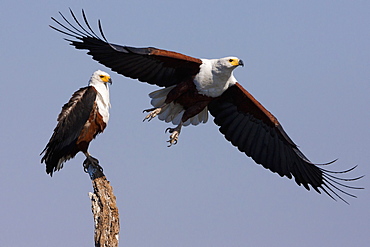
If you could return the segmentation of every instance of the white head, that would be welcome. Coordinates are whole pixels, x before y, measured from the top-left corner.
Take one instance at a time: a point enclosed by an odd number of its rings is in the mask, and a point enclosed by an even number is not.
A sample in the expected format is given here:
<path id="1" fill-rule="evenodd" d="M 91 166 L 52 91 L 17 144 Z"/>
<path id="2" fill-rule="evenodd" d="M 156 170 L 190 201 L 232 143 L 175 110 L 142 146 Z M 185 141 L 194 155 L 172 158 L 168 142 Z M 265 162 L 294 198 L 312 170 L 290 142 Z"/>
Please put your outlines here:
<path id="1" fill-rule="evenodd" d="M 99 114 L 103 117 L 103 121 L 108 124 L 109 116 L 110 101 L 109 94 L 109 89 L 107 83 L 112 83 L 111 78 L 109 74 L 100 70 L 98 70 L 93 73 L 89 82 L 89 86 L 91 86 L 95 88 L 97 92 L 96 102 L 98 107 Z"/>
<path id="2" fill-rule="evenodd" d="M 89 82 L 89 85 L 97 86 L 103 84 L 106 86 L 107 86 L 107 83 L 113 84 L 111 78 L 109 74 L 103 71 L 99 70 L 98 70 L 93 73 Z"/>
<path id="3" fill-rule="evenodd" d="M 225 57 L 218 60 L 217 64 L 223 67 L 223 68 L 227 68 L 232 70 L 239 66 L 244 66 L 244 65 L 243 61 L 236 57 Z"/>

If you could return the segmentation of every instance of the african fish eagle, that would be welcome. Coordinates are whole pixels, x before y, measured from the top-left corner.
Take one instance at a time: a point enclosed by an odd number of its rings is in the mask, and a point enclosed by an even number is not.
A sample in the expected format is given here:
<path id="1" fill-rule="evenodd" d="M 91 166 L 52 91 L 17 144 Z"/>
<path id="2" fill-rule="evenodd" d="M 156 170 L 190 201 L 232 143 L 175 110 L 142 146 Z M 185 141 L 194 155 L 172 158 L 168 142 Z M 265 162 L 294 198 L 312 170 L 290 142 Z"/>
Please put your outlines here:
<path id="1" fill-rule="evenodd" d="M 344 201 L 338 191 L 349 196 L 356 197 L 342 189 L 344 188 L 358 189 L 347 185 L 342 181 L 352 181 L 361 178 L 344 179 L 333 175 L 337 173 L 347 173 L 356 167 L 340 172 L 335 172 L 326 170 L 308 160 L 286 133 L 276 118 L 268 111 L 245 89 L 239 84 L 233 74 L 233 70 L 239 66 L 243 66 L 243 61 L 236 57 L 227 57 L 219 59 L 198 59 L 175 52 L 150 47 L 144 48 L 138 48 L 113 44 L 108 42 L 103 33 L 100 20 L 98 22 L 101 38 L 90 27 L 83 9 L 82 14 L 86 27 L 82 25 L 70 9 L 72 17 L 77 25 L 72 25 L 70 21 L 59 12 L 66 24 L 63 24 L 54 18 L 52 18 L 63 30 L 50 26 L 54 29 L 75 39 L 65 39 L 77 49 L 86 49 L 95 60 L 122 75 L 164 88 L 149 94 L 153 108 L 146 110 L 149 114 L 144 119 L 150 120 L 156 116 L 161 120 L 174 123 L 175 127 L 166 129 L 171 133 L 169 142 L 169 146 L 176 144 L 182 127 L 190 124 L 195 125 L 206 122 L 208 118 L 208 111 L 214 117 L 214 121 L 225 138 L 257 163 L 278 174 L 290 178 L 294 177 L 297 184 L 302 185 L 309 191 L 310 186 L 319 193 L 323 191 L 333 199 L 337 197 Z"/>
<path id="2" fill-rule="evenodd" d="M 88 161 L 92 164 L 99 167 L 98 160 L 89 154 L 88 149 L 90 142 L 95 138 L 97 134 L 102 133 L 106 127 L 109 119 L 109 112 L 110 104 L 108 83 L 112 83 L 110 75 L 98 69 L 92 74 L 87 87 L 81 88 L 74 93 L 68 102 L 62 108 L 62 110 L 57 119 L 58 123 L 54 130 L 53 134 L 41 155 L 44 153 L 40 163 L 46 162 L 46 172 L 52 176 L 53 172 L 60 170 L 63 166 L 64 162 L 74 157 L 80 151 L 84 153 L 86 157 L 84 164 Z"/>

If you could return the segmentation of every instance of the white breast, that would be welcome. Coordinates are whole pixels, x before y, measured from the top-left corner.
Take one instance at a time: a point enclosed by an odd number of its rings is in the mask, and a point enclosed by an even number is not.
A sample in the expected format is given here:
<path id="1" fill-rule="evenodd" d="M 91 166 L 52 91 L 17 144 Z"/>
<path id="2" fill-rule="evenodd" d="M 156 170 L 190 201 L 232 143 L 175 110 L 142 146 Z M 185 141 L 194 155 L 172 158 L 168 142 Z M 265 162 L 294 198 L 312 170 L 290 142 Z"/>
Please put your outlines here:
<path id="1" fill-rule="evenodd" d="M 236 80 L 232 73 L 232 69 L 228 69 L 223 67 L 217 66 L 218 59 L 202 59 L 202 64 L 199 72 L 194 79 L 194 82 L 199 93 L 208 96 L 213 97 L 217 97 L 219 96 L 232 85 L 236 84 Z"/>
<path id="2" fill-rule="evenodd" d="M 99 114 L 103 117 L 103 121 L 106 123 L 108 123 L 109 119 L 109 108 L 112 106 L 110 105 L 109 90 L 108 85 L 100 84 L 98 85 L 93 85 L 97 91 L 97 98 L 96 98 Z"/>

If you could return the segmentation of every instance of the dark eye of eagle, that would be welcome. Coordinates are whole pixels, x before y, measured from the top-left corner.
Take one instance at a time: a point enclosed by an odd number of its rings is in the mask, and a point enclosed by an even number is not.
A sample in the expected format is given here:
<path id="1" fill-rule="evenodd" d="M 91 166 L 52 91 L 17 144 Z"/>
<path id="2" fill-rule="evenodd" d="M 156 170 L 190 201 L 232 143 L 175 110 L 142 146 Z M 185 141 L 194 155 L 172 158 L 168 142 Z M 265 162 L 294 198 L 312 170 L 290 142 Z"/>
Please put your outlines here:
<path id="1" fill-rule="evenodd" d="M 104 75 L 100 75 L 100 78 L 104 79 L 102 78 L 106 77 Z"/>
<path id="2" fill-rule="evenodd" d="M 229 59 L 230 64 L 232 61 L 233 63 L 233 59 Z"/>

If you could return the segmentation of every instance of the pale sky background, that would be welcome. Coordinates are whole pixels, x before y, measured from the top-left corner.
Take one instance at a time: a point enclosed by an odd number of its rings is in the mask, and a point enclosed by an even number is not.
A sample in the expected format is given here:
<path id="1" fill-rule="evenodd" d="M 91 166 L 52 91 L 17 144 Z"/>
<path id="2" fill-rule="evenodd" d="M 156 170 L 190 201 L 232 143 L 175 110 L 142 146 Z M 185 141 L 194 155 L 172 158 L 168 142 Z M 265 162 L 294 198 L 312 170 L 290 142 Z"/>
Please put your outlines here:
<path id="1" fill-rule="evenodd" d="M 86 85 L 91 74 L 98 68 L 111 74 L 113 81 L 111 88 L 111 119 L 105 132 L 92 142 L 90 152 L 100 160 L 106 175 L 113 185 L 119 208 L 121 224 L 120 246 L 144 247 L 265 246 L 367 246 L 370 240 L 369 183 L 370 141 L 370 97 L 370 1 L 203 1 L 199 0 L 135 1 L 17 1 L 6 0 L 2 2 L 0 61 L 2 84 L 0 92 L 0 129 L 1 175 L 0 246 L 93 246 L 93 221 L 88 194 L 92 189 L 90 178 L 82 169 L 83 155 L 79 154 L 51 178 L 46 174 L 39 155 L 49 139 L 56 124 L 56 117 L 73 92 Z M 176 51 L 199 58 L 217 58 L 232 55 L 242 58 L 246 66 L 235 69 L 237 80 L 278 118 L 290 136 L 313 162 L 321 163 L 339 159 L 330 169 L 341 170 L 357 165 L 357 169 L 347 176 L 353 177 L 365 174 L 366 178 L 351 184 L 368 189 L 356 191 L 357 199 L 347 198 L 351 205 L 333 201 L 327 196 L 297 186 L 293 180 L 282 178 L 256 164 L 225 140 L 211 120 L 207 124 L 183 128 L 178 145 L 167 148 L 168 135 L 163 130 L 172 126 L 156 119 L 144 123 L 142 110 L 150 107 L 148 93 L 159 88 L 118 75 L 93 60 L 83 51 L 74 50 L 63 38 L 67 37 L 48 28 L 51 15 L 59 19 L 58 10 L 68 16 L 70 6 L 80 19 L 81 8 L 85 9 L 92 28 L 97 29 L 97 20 L 101 19 L 106 37 L 110 42 L 135 46 L 151 46 Z"/>

